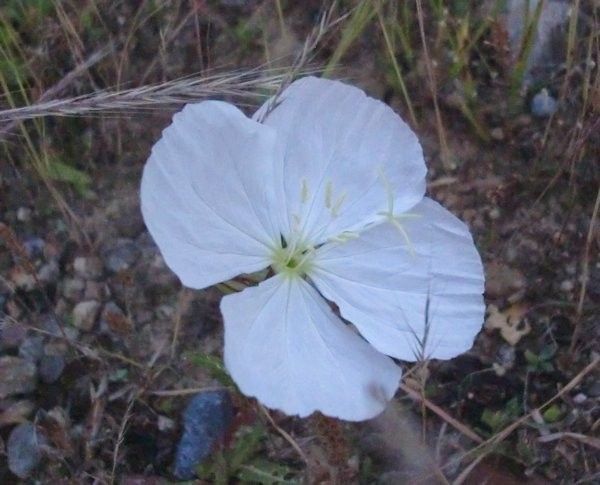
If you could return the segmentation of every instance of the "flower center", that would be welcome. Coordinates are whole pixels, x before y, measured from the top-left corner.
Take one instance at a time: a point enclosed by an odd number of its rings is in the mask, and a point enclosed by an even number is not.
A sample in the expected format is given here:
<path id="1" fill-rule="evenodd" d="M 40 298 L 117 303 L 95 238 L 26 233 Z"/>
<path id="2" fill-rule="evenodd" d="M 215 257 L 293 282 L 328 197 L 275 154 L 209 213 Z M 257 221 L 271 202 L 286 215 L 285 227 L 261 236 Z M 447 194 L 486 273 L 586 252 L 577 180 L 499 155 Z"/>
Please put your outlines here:
<path id="1" fill-rule="evenodd" d="M 274 250 L 272 256 L 272 266 L 275 272 L 291 277 L 293 276 L 302 277 L 311 269 L 314 256 L 314 251 L 313 247 L 288 245 L 283 240 L 281 246 Z"/>

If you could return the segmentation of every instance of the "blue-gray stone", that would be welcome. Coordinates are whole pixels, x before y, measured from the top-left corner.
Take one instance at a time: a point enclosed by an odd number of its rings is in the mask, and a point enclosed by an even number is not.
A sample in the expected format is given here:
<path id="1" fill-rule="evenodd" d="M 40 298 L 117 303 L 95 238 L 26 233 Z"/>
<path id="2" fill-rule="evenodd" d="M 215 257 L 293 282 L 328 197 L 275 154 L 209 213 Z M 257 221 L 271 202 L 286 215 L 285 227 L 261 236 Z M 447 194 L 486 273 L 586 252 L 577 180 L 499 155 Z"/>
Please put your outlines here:
<path id="1" fill-rule="evenodd" d="M 110 272 L 115 273 L 129 269 L 134 265 L 141 255 L 141 251 L 133 241 L 125 239 L 121 239 L 116 246 L 106 252 L 104 256 L 105 260 L 105 266 Z"/>
<path id="2" fill-rule="evenodd" d="M 42 255 L 45 244 L 44 240 L 38 237 L 32 237 L 23 241 L 23 246 L 29 258 L 33 258 L 38 257 Z"/>
<path id="3" fill-rule="evenodd" d="M 180 479 L 188 480 L 194 477 L 198 465 L 209 456 L 214 447 L 224 436 L 233 418 L 233 409 L 229 393 L 225 390 L 213 390 L 197 394 L 189 403 L 183 415 L 183 433 L 177 449 L 174 467 L 174 475 Z"/>
<path id="4" fill-rule="evenodd" d="M 558 104 L 557 100 L 550 95 L 546 89 L 542 89 L 541 91 L 536 94 L 533 98 L 531 102 L 531 111 L 534 116 L 539 117 L 547 117 L 553 114 L 557 110 Z"/>
<path id="5" fill-rule="evenodd" d="M 56 382 L 60 377 L 66 365 L 65 358 L 61 355 L 44 355 L 41 359 L 39 365 L 39 375 L 42 381 L 48 384 Z"/>
<path id="6" fill-rule="evenodd" d="M 47 442 L 44 436 L 39 434 L 32 423 L 26 422 L 15 427 L 10 434 L 7 445 L 8 464 L 10 471 L 15 475 L 21 478 L 26 478 L 36 469 L 42 458 L 42 450 Z"/>

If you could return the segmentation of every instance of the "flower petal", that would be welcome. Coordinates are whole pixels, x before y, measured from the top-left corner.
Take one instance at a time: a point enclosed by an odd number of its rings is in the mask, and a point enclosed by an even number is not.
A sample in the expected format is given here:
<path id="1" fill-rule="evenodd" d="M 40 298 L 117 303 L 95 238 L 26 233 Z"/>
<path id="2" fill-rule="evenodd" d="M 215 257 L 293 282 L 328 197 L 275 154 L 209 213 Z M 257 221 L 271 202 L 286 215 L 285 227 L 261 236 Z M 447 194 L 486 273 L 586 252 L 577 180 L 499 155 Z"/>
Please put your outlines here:
<path id="1" fill-rule="evenodd" d="M 381 219 L 380 212 L 388 210 L 390 201 L 394 200 L 394 211 L 402 212 L 415 205 L 424 195 L 426 170 L 421 148 L 416 136 L 395 112 L 385 104 L 367 96 L 359 89 L 336 81 L 306 77 L 293 83 L 276 98 L 277 106 L 267 114 L 273 100 L 269 101 L 254 115 L 254 119 L 264 119 L 265 124 L 276 129 L 284 151 L 283 182 L 288 213 L 287 232 L 299 231 L 309 241 L 317 245 L 345 231 L 361 229 L 367 224 Z"/>
<path id="2" fill-rule="evenodd" d="M 274 204 L 273 181 L 274 166 L 282 163 L 276 148 L 276 137 L 272 129 L 249 119 L 235 107 L 224 102 L 209 101 L 187 106 L 174 116 L 173 123 L 164 130 L 162 137 L 156 144 L 145 167 L 141 187 L 142 212 L 147 226 L 169 266 L 187 287 L 202 288 L 232 278 L 239 274 L 257 271 L 268 266 L 269 245 L 278 240 L 280 232 L 269 211 Z"/>
<path id="3" fill-rule="evenodd" d="M 310 276 L 323 295 L 337 304 L 343 317 L 351 321 L 373 346 L 387 355 L 406 360 L 416 360 L 420 358 L 451 358 L 469 349 L 483 322 L 484 308 L 483 298 L 484 280 L 482 263 L 467 227 L 449 212 L 431 199 L 425 198 L 400 221 L 408 239 L 391 223 L 384 223 L 366 231 L 357 239 L 341 244 L 327 244 L 317 251 L 314 269 Z"/>
<path id="4" fill-rule="evenodd" d="M 333 313 L 326 302 L 310 285 L 300 278 L 287 278 L 277 275 L 256 286 L 223 298 L 221 304 L 225 325 L 225 365 L 243 393 L 255 397 L 267 406 L 304 417 L 316 411 L 346 420 L 367 420 L 382 411 L 395 392 L 402 372 L 392 360 L 376 351 Z"/>

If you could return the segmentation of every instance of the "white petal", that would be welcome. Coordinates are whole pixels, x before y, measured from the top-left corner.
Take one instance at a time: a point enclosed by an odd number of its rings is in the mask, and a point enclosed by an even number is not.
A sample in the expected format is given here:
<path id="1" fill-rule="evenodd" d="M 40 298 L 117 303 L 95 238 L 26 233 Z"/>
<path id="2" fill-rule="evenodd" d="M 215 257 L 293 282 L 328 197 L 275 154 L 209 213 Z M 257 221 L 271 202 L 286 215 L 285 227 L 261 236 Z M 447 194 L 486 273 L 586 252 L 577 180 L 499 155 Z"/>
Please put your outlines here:
<path id="1" fill-rule="evenodd" d="M 288 217 L 288 232 L 299 228 L 307 239 L 316 244 L 347 231 L 357 230 L 380 218 L 379 212 L 388 210 L 390 197 L 394 200 L 394 211 L 402 212 L 415 205 L 424 195 L 426 169 L 421 148 L 416 136 L 395 112 L 385 104 L 367 96 L 359 89 L 336 81 L 307 77 L 290 84 L 277 100 L 279 104 L 264 118 L 264 123 L 275 128 L 285 151 L 283 180 Z M 271 103 L 269 100 L 255 115 L 254 119 L 263 119 Z"/>
<path id="2" fill-rule="evenodd" d="M 253 272 L 268 266 L 269 244 L 279 240 L 279 232 L 269 213 L 269 208 L 274 205 L 273 182 L 274 165 L 282 163 L 276 148 L 275 134 L 272 129 L 249 119 L 238 109 L 224 102 L 208 101 L 203 103 L 187 105 L 173 120 L 154 147 L 144 170 L 141 187 L 142 212 L 148 229 L 157 243 L 168 265 L 188 287 L 201 288 L 232 278 L 241 273 Z"/>
<path id="3" fill-rule="evenodd" d="M 483 298 L 484 278 L 481 260 L 468 229 L 464 224 L 434 201 L 426 198 L 408 212 L 412 215 L 400 220 L 410 242 L 410 246 L 400 231 L 388 222 L 367 230 L 357 239 L 341 244 L 327 244 L 317 251 L 316 267 L 310 276 L 324 296 L 337 304 L 343 317 L 352 322 L 366 338 L 381 352 L 405 360 L 416 360 L 423 357 L 444 359 L 453 357 L 469 349 L 483 322 L 484 308 Z"/>
<path id="4" fill-rule="evenodd" d="M 338 418 L 357 421 L 371 418 L 382 411 L 395 392 L 402 372 L 392 360 L 376 351 L 333 313 L 323 298 L 305 280 L 275 276 L 257 286 L 222 298 L 221 309 L 225 324 L 225 365 L 243 393 L 255 397 L 268 407 L 278 409 L 290 415 L 308 416 L 315 411 Z"/>

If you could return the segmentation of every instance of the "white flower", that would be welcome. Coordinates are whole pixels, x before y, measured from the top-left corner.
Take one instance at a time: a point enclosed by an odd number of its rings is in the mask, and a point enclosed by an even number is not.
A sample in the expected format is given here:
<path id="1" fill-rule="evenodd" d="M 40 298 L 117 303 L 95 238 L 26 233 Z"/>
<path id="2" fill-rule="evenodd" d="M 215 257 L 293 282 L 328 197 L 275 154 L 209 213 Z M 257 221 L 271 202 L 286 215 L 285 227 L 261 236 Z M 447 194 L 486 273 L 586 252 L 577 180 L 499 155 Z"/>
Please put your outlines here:
<path id="1" fill-rule="evenodd" d="M 267 111 L 268 101 L 251 120 L 229 103 L 211 101 L 188 105 L 175 117 L 153 149 L 143 174 L 141 192 L 143 216 L 167 263 L 187 287 L 199 289 L 271 266 L 274 274 L 262 283 L 221 299 L 225 330 L 225 365 L 242 392 L 288 414 L 306 416 L 315 411 L 348 420 L 365 420 L 381 412 L 397 388 L 402 371 L 388 356 L 411 361 L 421 357 L 450 358 L 470 348 L 484 318 L 482 264 L 467 227 L 439 205 L 424 196 L 426 171 L 421 148 L 414 133 L 388 106 L 343 83 L 309 77 L 293 82 L 278 99 L 276 107 L 260 122 Z M 337 316 L 326 300 L 336 303 L 342 317 L 353 323 L 359 333 Z"/>

